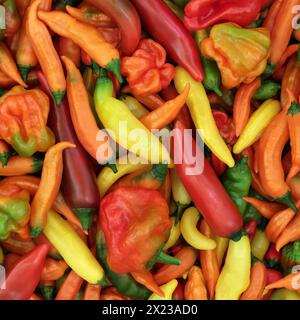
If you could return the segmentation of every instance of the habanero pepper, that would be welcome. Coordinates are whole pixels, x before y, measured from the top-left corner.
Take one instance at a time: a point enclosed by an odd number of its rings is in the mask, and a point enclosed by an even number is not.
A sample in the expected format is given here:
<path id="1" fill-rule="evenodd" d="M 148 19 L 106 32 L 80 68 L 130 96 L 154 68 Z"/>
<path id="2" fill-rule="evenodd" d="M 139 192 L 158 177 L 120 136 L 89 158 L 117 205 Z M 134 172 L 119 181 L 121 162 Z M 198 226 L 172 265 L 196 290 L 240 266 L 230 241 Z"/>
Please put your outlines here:
<path id="1" fill-rule="evenodd" d="M 227 193 L 208 162 L 200 151 L 192 137 L 190 137 L 192 148 L 183 147 L 183 136 L 185 129 L 178 120 L 175 125 L 174 140 L 174 158 L 181 159 L 183 160 L 181 164 L 175 163 L 175 168 L 186 189 L 196 206 L 202 214 L 214 233 L 219 236 L 226 237 L 231 237 L 238 240 L 241 235 L 242 219 L 241 215 Z M 195 173 L 195 160 L 192 154 L 192 150 L 196 150 L 196 160 L 203 164 L 203 171 L 199 173 Z M 198 193 L 200 189 L 202 193 Z M 194 174 L 189 174 L 194 172 Z"/>
<path id="2" fill-rule="evenodd" d="M 66 97 L 59 106 L 58 106 L 53 98 L 49 116 L 49 125 L 52 129 L 58 141 L 68 141 L 76 145 L 76 148 L 65 150 L 63 157 L 63 169 L 62 187 L 64 196 L 68 204 L 79 218 L 85 230 L 91 225 L 92 217 L 96 212 L 99 206 L 100 198 L 95 176 L 90 159 L 78 140 L 72 122 Z M 42 90 L 51 98 L 51 94 L 47 82 L 43 74 L 39 71 L 38 76 Z"/>
<path id="3" fill-rule="evenodd" d="M 175 61 L 179 65 L 186 69 L 196 81 L 202 81 L 204 78 L 204 74 L 196 45 L 192 37 L 182 23 L 163 1 L 159 0 L 146 1 L 142 0 L 131 0 L 141 17 L 143 24 L 154 40 L 161 44 L 166 50 L 171 59 Z"/>
<path id="4" fill-rule="evenodd" d="M 274 249 L 277 254 L 276 259 L 277 257 L 276 263 L 280 262 L 282 267 L 285 272 L 289 272 L 295 265 L 299 265 L 300 261 L 300 240 L 297 240 L 285 246 L 282 251 L 282 255 L 280 258 L 280 253 L 276 251 L 274 246 Z"/>
<path id="5" fill-rule="evenodd" d="M 185 285 L 184 292 L 185 301 L 186 300 L 208 300 L 205 280 L 203 276 L 203 271 L 197 266 L 193 266 L 189 272 L 188 275 L 188 279 Z"/>

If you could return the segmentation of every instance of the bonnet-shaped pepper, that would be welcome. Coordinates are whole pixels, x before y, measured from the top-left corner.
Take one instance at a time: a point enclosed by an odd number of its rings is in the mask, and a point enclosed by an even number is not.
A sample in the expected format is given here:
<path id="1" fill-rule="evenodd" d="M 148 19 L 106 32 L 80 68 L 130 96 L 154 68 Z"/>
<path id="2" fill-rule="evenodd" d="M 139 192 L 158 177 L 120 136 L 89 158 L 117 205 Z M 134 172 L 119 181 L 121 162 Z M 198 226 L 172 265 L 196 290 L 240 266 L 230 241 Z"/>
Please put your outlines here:
<path id="1" fill-rule="evenodd" d="M 55 137 L 51 130 L 46 126 L 49 110 L 49 102 L 48 98 L 44 93 L 37 89 L 31 90 L 15 90 L 6 95 L 0 102 L 0 138 L 4 140 L 13 147 L 18 154 L 24 157 L 30 157 L 36 152 L 46 152 L 55 142 Z"/>
<path id="2" fill-rule="evenodd" d="M 207 58 L 215 60 L 221 73 L 222 81 L 224 88 L 231 89 L 237 86 L 241 83 L 250 83 L 263 73 L 267 65 L 267 61 L 270 51 L 270 43 L 271 45 L 269 30 L 262 28 L 254 28 L 250 29 L 242 28 L 235 24 L 231 23 L 224 23 L 213 26 L 210 32 L 210 36 L 202 41 L 201 46 L 201 52 Z"/>
<path id="3" fill-rule="evenodd" d="M 148 95 L 159 92 L 169 86 L 170 83 L 175 75 L 175 70 L 172 64 L 166 63 L 166 51 L 160 44 L 150 39 L 143 39 L 140 43 L 137 49 L 131 57 L 124 57 L 122 60 L 121 73 L 126 77 L 133 94 L 138 96 L 143 95 Z"/>

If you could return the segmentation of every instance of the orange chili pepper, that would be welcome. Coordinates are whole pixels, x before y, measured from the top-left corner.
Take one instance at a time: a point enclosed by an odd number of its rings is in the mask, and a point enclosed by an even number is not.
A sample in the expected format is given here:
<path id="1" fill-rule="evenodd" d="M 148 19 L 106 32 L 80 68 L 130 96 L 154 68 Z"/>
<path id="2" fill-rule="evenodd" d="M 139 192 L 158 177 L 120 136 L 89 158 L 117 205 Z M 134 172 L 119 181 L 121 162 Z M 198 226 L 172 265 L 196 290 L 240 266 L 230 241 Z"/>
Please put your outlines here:
<path id="1" fill-rule="evenodd" d="M 115 287 L 111 287 L 103 290 L 103 294 L 102 292 L 101 295 L 100 300 L 132 300 L 132 299 L 127 297 L 120 294 Z"/>
<path id="2" fill-rule="evenodd" d="M 262 297 L 265 289 L 267 278 L 267 271 L 265 265 L 261 262 L 257 262 L 252 266 L 251 270 L 250 279 L 250 283 L 248 287 L 245 292 L 241 295 L 240 300 L 261 300 Z"/>
<path id="3" fill-rule="evenodd" d="M 296 200 L 300 200 L 300 177 L 299 173 L 297 176 L 292 177 L 288 183 L 289 186 L 291 190 L 291 193 L 294 199 Z"/>
<path id="4" fill-rule="evenodd" d="M 294 17 L 295 13 L 293 13 L 293 7 L 300 4 L 299 0 L 283 0 L 281 4 L 275 19 L 274 25 L 272 29 L 271 36 L 271 49 L 270 60 L 271 64 L 277 64 L 287 47 L 291 37 L 293 31 L 292 20 Z"/>
<path id="5" fill-rule="evenodd" d="M 59 55 L 61 56 L 65 56 L 71 60 L 73 61 L 73 63 L 77 66 L 79 66 L 81 59 L 81 51 L 80 47 L 71 40 L 67 38 L 63 37 L 60 37 L 59 40 Z"/>
<path id="6" fill-rule="evenodd" d="M 11 86 L 16 83 L 15 81 L 3 72 L 0 69 L 0 87 L 3 88 Z"/>
<path id="7" fill-rule="evenodd" d="M 83 300 L 100 300 L 101 285 L 95 285 L 88 283 L 87 282 L 84 293 L 82 301 Z"/>
<path id="8" fill-rule="evenodd" d="M 299 48 L 299 44 L 293 44 L 287 47 L 287 48 L 281 57 L 277 65 L 275 70 L 274 71 L 275 76 L 276 74 L 276 73 L 280 71 L 280 70 L 284 65 L 289 57 L 290 57 L 296 53 L 298 53 L 297 52 Z"/>
<path id="9" fill-rule="evenodd" d="M 219 264 L 215 248 L 214 250 L 200 250 L 199 253 L 200 260 L 202 271 L 208 291 L 210 299 L 214 298 L 216 284 L 220 273 L 219 270 Z M 213 235 L 210 228 L 204 219 L 201 222 L 200 228 L 200 232 L 207 237 L 211 239 L 213 239 Z"/>
<path id="10" fill-rule="evenodd" d="M 60 142 L 50 148 L 47 152 L 45 156 L 43 168 L 41 176 L 41 180 L 37 191 L 33 199 L 31 206 L 31 213 L 30 224 L 31 228 L 30 232 L 32 237 L 35 237 L 41 233 L 47 222 L 47 218 L 48 212 L 52 206 L 59 192 L 62 176 L 63 167 L 63 163 L 62 154 L 65 149 L 69 148 L 73 148 L 76 146 L 68 142 Z"/>
<path id="11" fill-rule="evenodd" d="M 46 259 L 42 272 L 41 277 L 41 281 L 55 281 L 62 277 L 68 267 L 68 266 L 64 260 L 55 260 L 51 258 L 46 258 Z"/>
<path id="12" fill-rule="evenodd" d="M 79 276 L 72 270 L 71 271 L 67 277 L 62 284 L 56 296 L 55 300 L 73 300 L 80 289 L 84 280 Z"/>
<path id="13" fill-rule="evenodd" d="M 293 95 L 298 98 L 300 93 L 300 88 L 299 84 L 300 80 L 300 59 L 299 61 L 296 55 L 292 56 L 294 57 L 291 57 L 288 63 L 283 76 L 281 88 L 281 104 L 284 105 L 286 104 L 289 98 L 287 89 L 288 90 L 290 90 Z"/>
<path id="14" fill-rule="evenodd" d="M 22 79 L 18 71 L 17 67 L 11 54 L 6 46 L 3 42 L 0 42 L 0 70 L 4 73 L 10 78 L 12 79 L 19 84 L 24 87 L 28 87 L 27 86 Z"/>
<path id="15" fill-rule="evenodd" d="M 287 109 L 291 103 L 287 103 L 279 114 L 274 117 L 261 136 L 259 144 L 259 177 L 264 190 L 273 198 L 277 201 L 291 207 L 297 213 L 297 209 L 291 197 L 288 185 L 285 181 L 284 173 L 281 159 L 282 157 L 282 152 L 285 145 L 289 139 L 287 116 L 286 115 Z"/>
<path id="16" fill-rule="evenodd" d="M 43 233 L 41 234 L 35 238 L 34 237 L 34 241 L 37 245 L 41 244 L 45 244 L 49 245 L 49 248 L 48 255 L 53 258 L 57 260 L 62 259 L 62 258 L 58 251 L 51 243 L 46 236 Z"/>
<path id="17" fill-rule="evenodd" d="M 267 15 L 264 20 L 262 27 L 263 27 L 269 30 L 270 32 L 271 33 L 275 23 L 275 20 L 278 14 L 281 5 L 283 0 L 276 0 L 271 6 L 268 11 Z"/>
<path id="18" fill-rule="evenodd" d="M 175 98 L 166 102 L 158 108 L 151 112 L 145 115 L 139 119 L 149 130 L 155 129 L 159 129 L 163 128 L 171 123 L 175 119 L 182 108 L 185 104 L 187 97 L 189 93 L 190 86 L 191 85 L 187 84 L 184 89 L 182 93 Z"/>
<path id="19" fill-rule="evenodd" d="M 276 243 L 277 240 L 289 223 L 293 218 L 295 214 L 295 213 L 292 209 L 288 208 L 287 209 L 280 211 L 273 216 L 268 223 L 268 224 L 265 230 L 265 233 L 270 242 L 275 243 Z"/>
<path id="20" fill-rule="evenodd" d="M 300 217 L 299 212 L 293 219 L 286 227 L 278 238 L 276 242 L 276 250 L 279 251 L 282 247 L 290 242 L 298 240 L 300 237 Z"/>
<path id="21" fill-rule="evenodd" d="M 261 80 L 262 79 L 258 78 L 249 84 L 241 84 L 235 96 L 234 104 L 233 109 L 233 118 L 235 129 L 236 136 L 239 137 L 241 133 L 245 127 L 248 121 L 251 109 L 251 99 L 255 92 L 261 85 Z"/>
<path id="22" fill-rule="evenodd" d="M 5 167 L 0 166 L 0 176 L 16 176 L 29 174 L 37 172 L 42 168 L 43 162 L 44 161 L 34 158 L 35 157 L 24 158 L 20 156 L 12 156 Z"/>
<path id="23" fill-rule="evenodd" d="M 202 272 L 200 268 L 196 266 L 193 266 L 189 272 L 188 279 L 185 285 L 184 292 L 185 301 L 186 300 L 208 300 L 207 295 L 207 291 L 205 285 L 205 281 Z"/>
<path id="24" fill-rule="evenodd" d="M 243 197 L 243 201 L 244 200 L 249 203 L 258 210 L 259 213 L 263 216 L 268 219 L 270 219 L 278 212 L 284 209 L 284 206 L 280 204 L 276 203 L 273 203 L 265 201 L 260 200 L 255 198 L 249 197 Z"/>
<path id="25" fill-rule="evenodd" d="M 164 295 L 162 291 L 155 281 L 151 272 L 147 270 L 146 271 L 134 272 L 132 272 L 130 273 L 135 280 L 139 283 L 143 285 L 151 291 L 157 294 L 158 295 L 163 297 Z"/>
<path id="26" fill-rule="evenodd" d="M 7 250 L 9 252 L 20 255 L 23 255 L 29 252 L 34 249 L 36 245 L 35 244 L 32 240 L 25 241 L 21 241 L 16 239 L 11 236 L 8 239 L 1 241 L 1 246 Z"/>
<path id="27" fill-rule="evenodd" d="M 109 28 L 116 27 L 116 23 L 108 16 L 102 12 L 97 8 L 88 4 L 83 3 L 80 7 L 76 8 L 68 5 L 66 6 L 66 10 L 72 17 L 81 22 L 83 22 L 94 26 L 97 27 Z"/>
<path id="28" fill-rule="evenodd" d="M 292 273 L 270 284 L 266 286 L 266 289 L 270 290 L 273 289 L 281 288 L 285 288 L 289 290 L 295 290 L 299 289 L 300 285 L 300 273 L 298 272 L 294 273 Z"/>
<path id="29" fill-rule="evenodd" d="M 114 73 L 120 82 L 122 82 L 122 78 L 120 74 L 120 56 L 118 50 L 113 47 L 110 43 L 106 42 L 99 31 L 92 26 L 78 21 L 64 12 L 56 11 L 48 12 L 40 11 L 37 16 L 50 27 L 49 28 L 59 35 L 70 39 L 80 47 L 85 50 L 94 61 L 102 67 Z"/>
<path id="30" fill-rule="evenodd" d="M 67 93 L 72 121 L 79 140 L 88 153 L 101 164 L 107 164 L 114 153 L 109 143 L 109 136 L 98 128 L 95 118 L 90 107 L 88 94 L 84 84 L 84 82 L 80 72 L 71 60 L 66 57 L 61 57 L 67 69 Z M 101 150 L 101 153 L 98 151 Z"/>
<path id="31" fill-rule="evenodd" d="M 35 0 L 28 8 L 27 14 L 26 25 L 26 32 L 29 38 L 35 54 L 41 66 L 43 72 L 46 78 L 53 95 L 57 104 L 60 104 L 65 93 L 66 87 L 66 83 L 62 66 L 61 62 L 57 53 L 55 49 L 49 32 L 47 28 L 44 24 L 38 17 L 38 9 L 43 0 Z"/>
<path id="32" fill-rule="evenodd" d="M 193 266 L 197 258 L 197 251 L 190 247 L 184 247 L 174 256 L 179 259 L 180 259 L 181 263 L 181 264 L 177 266 L 173 265 L 165 265 L 159 269 L 155 275 L 154 274 L 154 279 L 158 285 L 161 285 L 166 283 L 173 279 L 179 278 Z"/>

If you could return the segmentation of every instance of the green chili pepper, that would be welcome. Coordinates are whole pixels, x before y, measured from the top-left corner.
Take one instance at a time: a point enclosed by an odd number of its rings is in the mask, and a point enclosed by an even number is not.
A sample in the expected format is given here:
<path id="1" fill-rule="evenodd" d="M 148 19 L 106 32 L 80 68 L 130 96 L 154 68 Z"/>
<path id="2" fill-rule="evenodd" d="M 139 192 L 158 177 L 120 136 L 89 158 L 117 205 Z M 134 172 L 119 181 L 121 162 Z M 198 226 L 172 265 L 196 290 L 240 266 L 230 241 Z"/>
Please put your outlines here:
<path id="1" fill-rule="evenodd" d="M 248 196 L 251 184 L 252 178 L 251 172 L 248 163 L 248 158 L 244 156 L 235 164 L 235 166 L 226 170 L 223 180 L 223 184 L 226 190 L 242 215 L 243 215 L 247 207 L 247 203 L 243 199 L 243 197 Z"/>
<path id="2" fill-rule="evenodd" d="M 277 95 L 277 92 L 280 90 L 281 86 L 281 85 L 276 82 L 272 81 L 266 81 L 260 86 L 262 87 L 258 88 L 253 96 L 253 99 L 260 100 L 264 101 L 265 100 L 269 99 Z"/>
<path id="3" fill-rule="evenodd" d="M 206 89 L 214 91 L 218 96 L 222 96 L 222 91 L 220 90 L 221 78 L 219 70 L 215 61 L 206 59 L 202 54 L 201 56 L 202 66 L 203 66 L 205 73 L 205 78 L 203 81 L 203 83 L 206 88 Z"/>
<path id="4" fill-rule="evenodd" d="M 107 262 L 107 250 L 103 233 L 100 231 L 97 235 L 97 255 L 100 262 L 105 271 L 105 273 L 110 282 L 115 286 L 120 293 L 131 298 L 140 299 L 147 299 L 151 295 L 150 291 L 140 284 L 139 284 L 132 278 L 130 274 L 118 274 L 113 272 L 110 268 Z"/>

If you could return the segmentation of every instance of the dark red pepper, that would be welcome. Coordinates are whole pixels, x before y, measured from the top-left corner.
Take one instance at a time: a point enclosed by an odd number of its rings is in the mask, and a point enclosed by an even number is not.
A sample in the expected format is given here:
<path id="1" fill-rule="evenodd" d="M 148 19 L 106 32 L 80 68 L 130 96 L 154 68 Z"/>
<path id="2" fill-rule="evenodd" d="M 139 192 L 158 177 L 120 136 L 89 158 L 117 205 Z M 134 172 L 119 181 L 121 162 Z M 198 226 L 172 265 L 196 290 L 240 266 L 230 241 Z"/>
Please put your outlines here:
<path id="1" fill-rule="evenodd" d="M 267 277 L 266 281 L 266 285 L 270 284 L 271 283 L 275 282 L 283 277 L 282 273 L 278 271 L 273 269 L 267 268 L 266 273 Z M 274 289 L 270 290 L 265 294 L 263 296 L 261 300 L 269 300 L 269 298 L 271 295 L 273 291 L 273 290 Z"/>
<path id="2" fill-rule="evenodd" d="M 27 300 L 31 297 L 39 283 L 47 254 L 48 254 L 49 246 L 44 244 L 38 246 L 28 253 L 21 258 L 12 269 L 7 276 L 5 284 L 5 289 L 0 289 L 0 300 Z"/>
<path id="3" fill-rule="evenodd" d="M 177 286 L 172 295 L 172 300 L 184 300 L 184 286 L 181 281 L 179 281 Z"/>
<path id="4" fill-rule="evenodd" d="M 255 234 L 257 227 L 257 221 L 255 220 L 251 220 L 249 221 L 244 225 L 244 229 L 248 235 L 250 241 L 252 241 L 253 238 Z"/>
<path id="5" fill-rule="evenodd" d="M 211 156 L 211 163 L 214 170 L 217 175 L 217 176 L 221 177 L 224 173 L 227 167 L 227 165 L 223 162 L 216 156 L 212 153 Z"/>
<path id="6" fill-rule="evenodd" d="M 134 7 L 129 0 L 112 0 L 108 1 L 98 0 L 87 0 L 85 1 L 93 5 L 98 8 L 113 19 L 120 29 L 121 33 L 121 50 L 124 55 L 130 55 L 134 52 L 137 47 L 141 37 L 141 24 L 139 16 Z"/>
<path id="7" fill-rule="evenodd" d="M 244 27 L 247 26 L 257 19 L 262 7 L 262 0 L 250 0 L 252 1 L 244 0 L 192 0 L 185 6 L 185 12 L 184 23 L 187 29 L 192 30 L 196 30 L 203 29 L 222 22 L 232 22 Z"/>
<path id="8" fill-rule="evenodd" d="M 162 0 L 153 0 L 149 1 L 141 0 L 131 0 L 141 17 L 143 24 L 153 39 L 162 45 L 166 50 L 171 59 L 175 61 L 179 65 L 183 67 L 192 75 L 195 80 L 200 81 L 204 80 L 204 74 L 201 63 L 199 54 L 195 43 L 192 37 L 181 21 L 168 7 Z"/>
<path id="9" fill-rule="evenodd" d="M 56 137 L 57 141 L 68 141 L 76 145 L 76 148 L 65 150 L 63 157 L 64 161 L 63 162 L 64 168 L 63 172 L 62 185 L 64 196 L 66 201 L 76 214 L 80 220 L 85 230 L 90 226 L 93 214 L 97 212 L 100 201 L 99 191 L 96 183 L 96 179 L 91 160 L 81 145 L 76 135 L 71 119 L 67 99 L 65 98 L 60 105 L 56 105 L 50 93 L 46 80 L 43 74 L 39 71 L 38 75 L 42 89 L 50 98 L 52 102 L 49 115 L 49 126 L 53 131 Z"/>
<path id="10" fill-rule="evenodd" d="M 280 251 L 279 253 L 276 249 L 274 244 L 271 244 L 265 256 L 265 260 L 268 267 L 270 268 L 274 268 L 278 266 L 280 264 L 281 256 L 282 255 Z"/>

